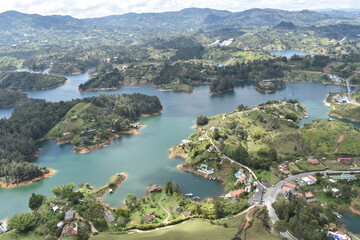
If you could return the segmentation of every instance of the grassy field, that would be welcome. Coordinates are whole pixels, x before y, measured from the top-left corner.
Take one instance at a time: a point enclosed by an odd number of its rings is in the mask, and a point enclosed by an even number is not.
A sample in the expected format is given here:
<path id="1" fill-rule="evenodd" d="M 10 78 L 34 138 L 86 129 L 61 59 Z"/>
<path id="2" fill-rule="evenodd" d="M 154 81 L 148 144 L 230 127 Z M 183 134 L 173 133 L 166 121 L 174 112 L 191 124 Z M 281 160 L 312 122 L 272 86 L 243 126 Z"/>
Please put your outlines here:
<path id="1" fill-rule="evenodd" d="M 256 174 L 259 179 L 266 179 L 269 183 L 271 185 L 276 184 L 279 180 L 280 182 L 280 178 L 270 171 L 268 171 L 262 170 L 264 171 L 259 170 L 254 172 L 256 173 Z"/>
<path id="2" fill-rule="evenodd" d="M 239 232 L 237 236 L 245 240 L 255 240 L 260 239 L 275 240 L 280 238 L 277 235 L 277 234 L 268 229 L 264 226 L 264 222 L 266 222 L 266 215 L 264 215 L 267 210 L 262 207 L 257 206 L 235 217 L 224 220 L 214 221 L 218 224 L 226 224 L 230 228 L 238 228 Z"/>
<path id="3" fill-rule="evenodd" d="M 215 225 L 210 224 L 208 221 L 196 219 L 197 220 L 191 220 L 181 224 L 175 225 L 175 226 L 159 230 L 152 231 L 146 232 L 142 232 L 131 234 L 112 234 L 102 233 L 90 239 L 93 240 L 131 240 L 135 239 L 154 240 L 169 240 L 167 239 L 176 240 L 186 240 L 190 239 L 203 240 L 209 240 L 213 239 L 222 240 L 229 240 L 233 238 L 237 232 L 237 228 L 225 228 L 221 226 Z"/>
<path id="4" fill-rule="evenodd" d="M 0 234 L 0 240 L 37 240 L 41 239 L 41 237 L 34 235 L 22 234 L 18 234 L 13 231 L 9 232 L 3 234 Z M 69 240 L 71 240 L 70 237 Z"/>

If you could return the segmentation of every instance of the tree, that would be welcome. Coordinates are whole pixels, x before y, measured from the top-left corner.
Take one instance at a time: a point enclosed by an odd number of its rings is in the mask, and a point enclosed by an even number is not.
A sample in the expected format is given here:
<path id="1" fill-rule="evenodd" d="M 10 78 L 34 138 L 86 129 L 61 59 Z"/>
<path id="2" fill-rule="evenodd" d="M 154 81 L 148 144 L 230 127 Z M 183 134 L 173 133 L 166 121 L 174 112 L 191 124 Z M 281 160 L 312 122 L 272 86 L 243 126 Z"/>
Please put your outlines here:
<path id="1" fill-rule="evenodd" d="M 133 194 L 127 194 L 125 199 L 125 203 L 126 207 L 130 209 L 130 211 L 134 211 L 132 210 L 136 209 L 137 205 L 137 199 L 135 195 Z"/>
<path id="2" fill-rule="evenodd" d="M 76 184 L 72 183 L 68 185 L 64 185 L 56 186 L 53 188 L 52 189 L 53 194 L 60 198 L 68 198 L 73 192 L 74 187 L 75 189 L 75 185 Z"/>
<path id="3" fill-rule="evenodd" d="M 202 115 L 198 117 L 197 117 L 196 121 L 196 125 L 201 126 L 202 126 L 206 125 L 209 121 L 209 120 L 206 116 Z"/>
<path id="4" fill-rule="evenodd" d="M 38 219 L 37 218 L 35 214 L 31 213 L 21 213 L 15 215 L 9 219 L 9 225 L 12 229 L 13 228 L 22 233 L 25 233 L 31 230 L 36 224 Z"/>
<path id="5" fill-rule="evenodd" d="M 28 204 L 30 209 L 34 211 L 35 210 L 39 208 L 42 204 L 45 198 L 46 197 L 40 194 L 36 195 L 38 194 L 32 193 L 31 197 L 29 198 L 29 202 Z"/>

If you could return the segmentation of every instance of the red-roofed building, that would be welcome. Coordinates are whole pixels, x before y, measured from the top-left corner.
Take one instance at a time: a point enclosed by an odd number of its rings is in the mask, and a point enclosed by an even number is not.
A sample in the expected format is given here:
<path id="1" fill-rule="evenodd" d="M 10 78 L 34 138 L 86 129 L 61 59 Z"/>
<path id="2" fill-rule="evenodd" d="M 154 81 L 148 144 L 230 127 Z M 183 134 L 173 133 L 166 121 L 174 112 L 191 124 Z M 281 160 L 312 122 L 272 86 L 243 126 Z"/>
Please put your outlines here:
<path id="1" fill-rule="evenodd" d="M 308 163 L 315 165 L 319 165 L 320 163 L 320 161 L 314 157 L 310 157 L 307 159 Z"/>
<path id="2" fill-rule="evenodd" d="M 313 198 L 314 197 L 312 193 L 311 192 L 307 192 L 306 194 L 305 192 L 305 197 L 308 198 Z"/>
<path id="3" fill-rule="evenodd" d="M 288 171 L 289 169 L 287 164 L 285 163 L 281 163 L 283 164 L 280 164 L 278 168 L 280 169 L 278 170 L 284 171 Z"/>
<path id="4" fill-rule="evenodd" d="M 230 195 L 232 196 L 230 197 L 238 197 L 243 193 L 246 191 L 243 189 L 239 189 L 237 190 L 232 191 Z"/>
<path id="5" fill-rule="evenodd" d="M 315 184 L 318 180 L 317 178 L 311 175 L 309 175 L 308 178 L 309 178 L 313 181 L 314 181 Z"/>
<path id="6" fill-rule="evenodd" d="M 338 162 L 342 164 L 351 165 L 352 163 L 352 158 L 338 158 Z"/>
<path id="7" fill-rule="evenodd" d="M 295 184 L 288 182 L 284 184 L 283 187 L 287 187 L 294 188 L 297 186 Z"/>

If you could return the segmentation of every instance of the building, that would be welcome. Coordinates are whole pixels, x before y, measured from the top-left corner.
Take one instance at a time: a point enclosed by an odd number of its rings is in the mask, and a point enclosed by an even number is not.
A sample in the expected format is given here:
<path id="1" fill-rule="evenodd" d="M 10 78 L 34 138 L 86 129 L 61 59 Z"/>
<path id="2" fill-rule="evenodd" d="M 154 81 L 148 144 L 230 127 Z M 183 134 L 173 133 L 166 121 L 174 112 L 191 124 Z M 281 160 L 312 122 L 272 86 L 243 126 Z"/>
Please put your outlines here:
<path id="1" fill-rule="evenodd" d="M 184 217 L 188 217 L 192 215 L 191 211 L 186 211 L 182 214 L 183 216 Z"/>
<path id="2" fill-rule="evenodd" d="M 68 210 L 70 211 L 66 211 L 65 214 L 64 221 L 67 221 L 68 222 L 73 220 L 75 216 L 75 213 L 77 213 L 73 210 Z"/>
<path id="3" fill-rule="evenodd" d="M 2 224 L 0 221 L 0 233 L 4 233 L 8 231 L 8 226 L 6 222 L 2 222 Z"/>
<path id="4" fill-rule="evenodd" d="M 255 205 L 256 204 L 261 204 L 264 192 L 264 189 L 262 185 L 261 184 L 257 184 L 257 187 L 253 196 L 248 200 L 249 204 Z"/>
<path id="5" fill-rule="evenodd" d="M 77 229 L 77 225 L 75 224 L 70 224 L 66 226 L 65 226 L 62 231 L 61 235 L 64 237 L 71 236 L 76 236 L 78 232 Z"/>
<path id="6" fill-rule="evenodd" d="M 145 222 L 149 222 L 153 220 L 157 215 L 155 212 L 152 212 L 152 213 L 144 215 L 143 217 L 143 221 Z"/>
<path id="7" fill-rule="evenodd" d="M 305 195 L 306 198 L 309 199 L 314 197 L 314 195 L 310 192 L 306 192 Z"/>
<path id="8" fill-rule="evenodd" d="M 229 192 L 229 193 L 225 195 L 225 198 L 235 198 L 239 197 L 242 193 L 247 192 L 243 189 L 237 189 L 239 190 L 234 190 Z"/>
<path id="9" fill-rule="evenodd" d="M 206 164 L 200 164 L 199 168 L 198 166 L 198 171 L 200 172 L 208 175 L 214 173 L 214 169 L 207 166 L 209 165 Z"/>
<path id="10" fill-rule="evenodd" d="M 337 180 L 345 180 L 347 181 L 356 180 L 356 176 L 355 175 L 347 174 L 344 173 L 340 175 L 335 175 L 331 176 L 332 179 Z"/>
<path id="11" fill-rule="evenodd" d="M 317 178 L 313 177 L 312 175 L 308 175 L 308 176 L 301 178 L 301 180 L 304 184 L 301 185 L 312 185 L 316 183 L 318 181 Z"/>
<path id="12" fill-rule="evenodd" d="M 278 168 L 280 171 L 288 171 L 289 169 L 288 165 L 285 163 L 283 163 L 279 165 Z"/>
<path id="13" fill-rule="evenodd" d="M 338 232 L 334 232 L 328 231 L 327 236 L 332 237 L 335 239 L 342 240 L 351 240 L 351 238 L 346 234 Z"/>
<path id="14" fill-rule="evenodd" d="M 307 202 L 310 203 L 314 203 L 319 201 L 315 198 L 311 198 L 313 199 L 308 199 Z"/>
<path id="15" fill-rule="evenodd" d="M 208 148 L 208 152 L 213 152 L 217 151 L 216 147 L 213 145 L 212 145 Z"/>
<path id="16" fill-rule="evenodd" d="M 338 162 L 342 164 L 349 165 L 353 164 L 352 163 L 352 158 L 338 158 Z"/>
<path id="17" fill-rule="evenodd" d="M 192 141 L 190 140 L 184 139 L 186 140 L 182 140 L 180 144 L 180 146 L 184 146 L 190 144 L 188 143 L 192 143 Z"/>
<path id="18" fill-rule="evenodd" d="M 115 219 L 115 218 L 112 213 L 108 210 L 105 210 L 104 212 L 107 218 L 110 223 L 114 221 Z"/>
<path id="19" fill-rule="evenodd" d="M 312 156 L 311 156 L 307 159 L 308 163 L 315 165 L 319 165 L 320 163 L 320 161 L 316 158 Z"/>

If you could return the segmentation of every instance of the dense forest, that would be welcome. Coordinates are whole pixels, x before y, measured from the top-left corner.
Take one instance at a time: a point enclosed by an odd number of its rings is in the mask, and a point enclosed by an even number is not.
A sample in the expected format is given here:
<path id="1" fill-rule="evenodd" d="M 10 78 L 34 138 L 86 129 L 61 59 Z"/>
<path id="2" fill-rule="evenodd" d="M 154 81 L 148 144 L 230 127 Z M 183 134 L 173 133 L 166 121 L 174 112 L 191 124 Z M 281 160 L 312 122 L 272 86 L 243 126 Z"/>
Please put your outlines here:
<path id="1" fill-rule="evenodd" d="M 63 101 L 57 103 L 47 102 L 43 100 L 35 99 L 25 99 L 17 102 L 12 115 L 9 119 L 0 119 L 0 158 L 2 162 L 0 174 L 0 179 L 10 183 L 14 183 L 29 180 L 42 174 L 41 168 L 33 164 L 27 162 L 32 158 L 36 151 L 36 140 L 43 138 L 51 129 L 61 121 L 74 106 L 80 103 L 90 103 L 102 110 L 101 114 L 109 118 L 115 114 L 122 117 L 122 119 L 127 119 L 134 120 L 142 114 L 149 114 L 159 112 L 162 108 L 159 99 L 156 97 L 147 96 L 142 94 L 134 94 L 130 95 L 102 95 L 98 97 L 93 97 L 80 100 L 74 100 L 65 102 Z M 90 122 L 93 116 L 88 116 Z M 119 124 L 123 121 L 119 121 Z"/>
<path id="2" fill-rule="evenodd" d="M 278 201 L 273 204 L 276 212 L 280 220 L 276 224 L 277 230 L 282 231 L 289 229 L 294 235 L 300 239 L 316 240 L 320 240 L 327 239 L 327 231 L 318 231 L 326 227 L 324 225 L 336 222 L 336 217 L 333 213 L 334 209 L 330 206 L 322 207 L 317 204 L 307 203 L 304 199 L 298 200 L 294 199 L 290 200 L 283 199 Z"/>
<path id="3" fill-rule="evenodd" d="M 15 91 L 0 90 L 0 108 L 5 107 L 10 107 L 14 106 L 17 101 L 26 97 L 26 94 L 25 94 Z"/>
<path id="4" fill-rule="evenodd" d="M 12 115 L 9 119 L 0 119 L 0 159 L 4 159 L 1 164 L 0 179 L 10 183 L 14 183 L 29 180 L 42 175 L 41 168 L 31 163 L 25 162 L 30 160 L 36 151 L 35 141 L 45 135 L 66 113 L 77 101 L 53 103 L 48 103 L 43 100 L 33 99 L 25 99 L 16 103 L 16 105 Z"/>
<path id="5" fill-rule="evenodd" d="M 66 78 L 62 77 L 55 76 L 37 73 L 21 72 L 13 72 L 9 73 L 4 73 L 0 74 L 0 89 L 19 90 L 38 90 L 50 88 L 62 84 L 66 81 Z"/>

